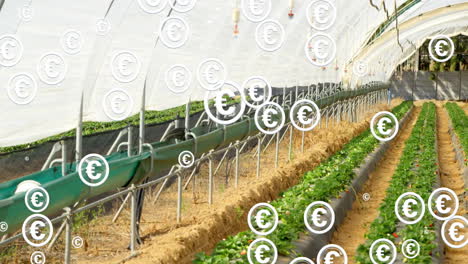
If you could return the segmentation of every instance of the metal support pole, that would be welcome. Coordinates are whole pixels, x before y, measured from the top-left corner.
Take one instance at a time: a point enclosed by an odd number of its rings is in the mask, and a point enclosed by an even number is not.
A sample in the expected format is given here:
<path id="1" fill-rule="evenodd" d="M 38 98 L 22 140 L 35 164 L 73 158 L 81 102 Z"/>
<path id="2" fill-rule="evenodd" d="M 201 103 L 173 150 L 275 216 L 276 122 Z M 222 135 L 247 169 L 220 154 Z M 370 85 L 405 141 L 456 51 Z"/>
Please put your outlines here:
<path id="1" fill-rule="evenodd" d="M 137 201 L 137 197 L 136 193 L 135 186 L 136 185 L 132 184 L 131 189 L 131 210 L 130 229 L 130 246 L 131 254 L 134 254 L 136 247 L 136 219 Z"/>
<path id="2" fill-rule="evenodd" d="M 190 113 L 191 103 L 190 98 L 187 104 L 186 103 L 185 116 L 185 130 L 187 133 L 190 129 Z"/>
<path id="3" fill-rule="evenodd" d="M 61 140 L 62 150 L 61 152 L 62 158 L 61 162 L 62 176 L 65 176 L 66 174 L 66 170 L 67 156 L 66 158 L 67 153 L 66 144 L 65 140 Z"/>
<path id="4" fill-rule="evenodd" d="M 65 228 L 65 243 L 64 262 L 65 264 L 69 264 L 71 261 L 71 240 L 72 224 L 71 209 L 68 207 L 64 208 L 64 209 L 66 213 Z"/>
<path id="5" fill-rule="evenodd" d="M 179 223 L 181 222 L 181 218 L 182 202 L 182 178 L 180 174 L 180 173 L 177 174 L 178 186 L 178 192 L 177 209 L 177 223 Z"/>
<path id="6" fill-rule="evenodd" d="M 132 126 L 128 126 L 128 134 L 127 132 L 128 138 L 128 144 L 127 149 L 128 147 L 127 152 L 129 157 L 132 156 L 132 152 L 131 151 L 133 147 L 133 142 L 132 138 L 133 136 L 133 131 Z"/>
<path id="7" fill-rule="evenodd" d="M 279 163 L 278 158 L 279 160 L 279 150 L 280 136 L 280 132 L 279 130 L 276 134 L 276 139 L 275 156 L 275 168 L 278 168 Z"/>
<path id="8" fill-rule="evenodd" d="M 143 89 L 142 98 L 142 104 L 140 112 L 139 132 L 138 152 L 140 155 L 143 151 L 143 147 L 145 136 L 145 102 L 146 86 L 146 82 L 145 85 Z"/>
<path id="9" fill-rule="evenodd" d="M 83 117 L 82 119 L 83 111 L 83 94 L 81 97 L 79 114 L 78 123 L 76 130 L 76 135 L 75 154 L 75 158 L 76 164 L 78 164 L 82 157 L 82 125 Z"/>
<path id="10" fill-rule="evenodd" d="M 235 148 L 235 188 L 239 187 L 238 186 L 239 170 L 239 141 L 236 141 Z"/>
<path id="11" fill-rule="evenodd" d="M 292 149 L 293 133 L 293 127 L 294 126 L 290 125 L 290 132 L 289 145 L 288 160 L 291 161 L 292 159 Z"/>
<path id="12" fill-rule="evenodd" d="M 257 162 L 256 177 L 259 178 L 260 174 L 260 167 L 261 151 L 261 140 L 262 142 L 261 137 L 259 133 L 258 140 L 258 144 L 257 149 L 258 147 L 257 154 L 258 152 L 257 157 Z"/>
<path id="13" fill-rule="evenodd" d="M 209 178 L 208 195 L 208 203 L 211 205 L 213 202 L 213 175 L 212 164 L 212 160 L 211 153 L 208 158 L 209 174 Z M 211 150 L 210 152 L 212 152 Z"/>
<path id="14" fill-rule="evenodd" d="M 301 152 L 304 152 L 304 148 L 305 138 L 305 131 L 302 131 L 301 147 Z"/>
<path id="15" fill-rule="evenodd" d="M 112 220 L 113 223 L 117 220 L 120 215 L 122 211 L 125 206 L 126 202 L 127 202 L 131 195 L 131 193 L 128 193 L 126 197 L 122 203 L 122 204 L 119 208 Z"/>

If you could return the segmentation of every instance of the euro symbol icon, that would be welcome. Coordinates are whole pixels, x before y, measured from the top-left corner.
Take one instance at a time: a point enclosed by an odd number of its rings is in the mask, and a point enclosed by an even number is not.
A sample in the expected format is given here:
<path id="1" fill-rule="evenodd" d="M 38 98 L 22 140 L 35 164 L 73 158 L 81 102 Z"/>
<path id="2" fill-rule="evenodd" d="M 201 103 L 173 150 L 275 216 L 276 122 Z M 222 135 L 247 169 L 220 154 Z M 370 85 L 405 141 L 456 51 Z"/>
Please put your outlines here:
<path id="1" fill-rule="evenodd" d="M 12 52 L 11 48 L 13 48 L 17 47 L 17 45 L 14 41 L 10 40 L 6 41 L 0 46 L 0 52 L 5 60 L 12 60 L 17 56 Z"/>
<path id="2" fill-rule="evenodd" d="M 314 224 L 316 226 L 321 228 L 327 225 L 328 221 L 324 220 L 320 220 L 322 214 L 323 215 L 327 213 L 327 210 L 323 208 L 318 208 L 314 210 L 311 216 L 311 220 Z"/>
<path id="3" fill-rule="evenodd" d="M 215 99 L 215 105 L 217 112 L 218 112 L 223 115 L 226 116 L 232 115 L 235 111 L 235 107 L 233 106 L 231 106 L 226 109 L 225 108 L 227 105 L 227 101 L 225 97 L 224 99 L 224 95 L 228 95 L 229 97 L 233 98 L 235 95 L 233 91 L 228 89 L 226 89 L 222 91 L 217 93 L 217 95 Z"/>
<path id="4" fill-rule="evenodd" d="M 28 81 L 26 80 L 20 80 L 15 83 L 15 85 L 14 90 L 17 96 L 24 99 L 25 97 L 26 99 L 29 95 L 29 93 L 26 88 L 32 84 Z"/>
<path id="5" fill-rule="evenodd" d="M 61 61 L 57 58 L 53 57 L 52 58 L 48 58 L 45 62 L 45 72 L 48 77 L 53 78 L 57 78 L 60 74 L 61 73 L 54 68 L 61 65 Z"/>
<path id="6" fill-rule="evenodd" d="M 185 72 L 182 70 L 178 70 L 174 71 L 172 76 L 172 80 L 175 86 L 179 87 L 184 86 L 185 82 Z"/>
<path id="7" fill-rule="evenodd" d="M 454 222 L 450 227 L 448 232 L 451 239 L 456 242 L 460 242 L 464 240 L 465 236 L 464 235 L 460 235 L 459 232 L 461 228 L 465 228 L 465 227 L 462 223 L 458 222 Z"/>
<path id="8" fill-rule="evenodd" d="M 43 258 L 43 256 L 38 254 L 36 255 L 34 255 L 33 259 L 34 263 L 40 264 L 44 263 Z"/>
<path id="9" fill-rule="evenodd" d="M 180 31 L 182 31 L 184 27 L 182 24 L 176 21 L 173 22 L 168 25 L 168 30 L 167 34 L 169 39 L 174 42 L 177 42 L 181 40 L 182 39 L 182 35 Z"/>
<path id="10" fill-rule="evenodd" d="M 274 45 L 277 41 L 277 40 L 273 38 L 273 33 L 275 33 L 279 31 L 279 30 L 277 27 L 270 24 L 269 24 L 265 26 L 264 31 L 263 37 L 266 44 L 270 45 Z"/>
<path id="11" fill-rule="evenodd" d="M 386 129 L 386 124 L 390 124 L 392 123 L 391 119 L 387 117 L 384 117 L 380 119 L 377 125 L 377 128 L 380 134 L 387 136 L 391 134 L 392 131 L 390 129 Z"/>
<path id="12" fill-rule="evenodd" d="M 273 128 L 277 126 L 278 124 L 278 122 L 276 121 L 272 121 L 272 115 L 277 115 L 278 113 L 278 111 L 276 109 L 270 108 L 264 111 L 262 115 L 262 120 L 265 126 L 269 128 Z"/>
<path id="13" fill-rule="evenodd" d="M 336 251 L 329 251 L 325 256 L 324 260 L 324 264 L 333 264 L 335 258 L 340 256 L 340 253 Z"/>
<path id="14" fill-rule="evenodd" d="M 44 197 L 44 194 L 42 192 L 38 191 L 35 191 L 31 196 L 30 200 L 32 205 L 37 208 L 41 208 L 44 204 L 44 202 L 39 199 Z"/>
<path id="15" fill-rule="evenodd" d="M 30 234 L 33 239 L 38 241 L 44 239 L 45 235 L 40 232 L 40 228 L 44 228 L 46 226 L 45 223 L 39 220 L 35 220 L 31 225 L 30 232 Z"/>
<path id="16" fill-rule="evenodd" d="M 266 245 L 261 245 L 257 247 L 255 251 L 255 258 L 257 261 L 258 262 L 264 264 L 268 263 L 270 260 L 270 258 L 269 257 L 265 257 L 264 254 L 265 251 L 270 251 L 270 247 L 269 247 Z"/>
<path id="17" fill-rule="evenodd" d="M 326 51 L 329 45 L 329 44 L 327 41 L 323 40 L 317 40 L 314 47 L 314 52 L 317 58 L 322 60 L 327 58 L 329 54 L 328 53 L 327 51 Z"/>
<path id="18" fill-rule="evenodd" d="M 443 57 L 447 56 L 449 52 L 442 47 L 443 44 L 446 47 L 450 46 L 449 45 L 447 41 L 442 39 L 440 40 L 438 40 L 435 45 L 435 52 L 436 52 L 438 56 Z"/>
<path id="19" fill-rule="evenodd" d="M 249 95 L 250 97 L 253 101 L 258 102 L 262 101 L 265 98 L 261 95 L 259 95 L 258 90 L 260 89 L 260 85 L 258 84 L 254 84 L 248 89 Z"/>
<path id="20" fill-rule="evenodd" d="M 262 209 L 258 211 L 255 218 L 256 218 L 256 223 L 259 228 L 263 229 L 267 229 L 271 227 L 273 225 L 270 223 L 265 223 L 265 219 L 264 218 L 265 216 L 269 216 L 271 215 L 270 211 L 265 209 Z"/>
<path id="21" fill-rule="evenodd" d="M 321 4 L 317 6 L 316 6 L 314 10 L 315 18 L 318 23 L 323 24 L 327 23 L 329 20 L 329 16 L 328 18 L 327 13 L 330 9 L 328 5 L 326 4 Z"/>
<path id="22" fill-rule="evenodd" d="M 417 201 L 413 199 L 407 199 L 404 203 L 402 207 L 402 211 L 404 215 L 410 218 L 413 218 L 417 216 L 417 212 L 416 212 L 411 209 L 411 205 L 417 205 Z M 414 212 L 409 212 L 412 211 Z"/>
<path id="23" fill-rule="evenodd" d="M 125 107 L 123 107 L 122 103 L 128 100 L 127 99 L 124 95 L 118 94 L 120 95 L 115 96 L 110 102 L 112 111 L 116 114 L 123 114 L 125 111 Z"/>
<path id="24" fill-rule="evenodd" d="M 376 251 L 376 256 L 379 261 L 385 262 L 389 260 L 390 258 L 390 256 L 385 256 L 385 251 L 390 251 L 390 247 L 388 245 L 384 244 L 379 246 Z"/>
<path id="25" fill-rule="evenodd" d="M 452 199 L 449 195 L 445 194 L 442 194 L 436 199 L 435 204 L 436 202 L 436 207 L 439 212 L 443 214 L 447 214 L 451 211 L 451 207 L 447 207 L 445 204 L 446 201 L 451 201 Z"/>
<path id="26" fill-rule="evenodd" d="M 102 165 L 99 161 L 93 160 L 92 160 L 87 163 L 86 172 L 87 176 L 91 179 L 94 180 L 99 180 L 102 175 L 101 173 L 96 173 L 95 168 L 96 167 L 101 167 Z"/>
<path id="27" fill-rule="evenodd" d="M 306 112 L 312 113 L 313 109 L 309 105 L 305 105 L 300 107 L 297 113 L 297 117 L 300 123 L 304 125 L 310 125 L 313 121 L 313 119 L 311 118 L 307 118 L 307 116 Z"/>
<path id="28" fill-rule="evenodd" d="M 215 84 L 219 81 L 218 80 L 215 75 L 215 72 L 219 71 L 222 69 L 216 64 L 212 64 L 208 65 L 204 72 L 204 76 L 206 81 L 210 84 Z"/>
<path id="29" fill-rule="evenodd" d="M 264 11 L 265 0 L 250 0 L 249 3 L 249 8 L 253 15 L 254 14 L 256 16 L 261 16 Z"/>
<path id="30" fill-rule="evenodd" d="M 417 252 L 416 251 L 412 249 L 416 246 L 415 245 L 414 243 L 408 243 L 406 246 L 406 251 L 409 255 L 413 255 Z"/>
<path id="31" fill-rule="evenodd" d="M 187 165 L 191 164 L 192 160 L 191 162 L 191 155 L 187 154 L 186 154 L 182 156 L 182 162 L 186 165 Z"/>
<path id="32" fill-rule="evenodd" d="M 135 60 L 133 58 L 127 57 L 123 57 L 118 60 L 118 64 L 117 66 L 120 73 L 121 74 L 124 76 L 128 76 L 132 74 L 134 72 L 129 68 L 129 64 L 134 63 L 135 63 Z"/>
<path id="33" fill-rule="evenodd" d="M 67 47 L 71 49 L 76 49 L 80 46 L 78 44 L 79 40 L 79 36 L 74 32 L 72 32 L 68 34 L 66 40 Z"/>

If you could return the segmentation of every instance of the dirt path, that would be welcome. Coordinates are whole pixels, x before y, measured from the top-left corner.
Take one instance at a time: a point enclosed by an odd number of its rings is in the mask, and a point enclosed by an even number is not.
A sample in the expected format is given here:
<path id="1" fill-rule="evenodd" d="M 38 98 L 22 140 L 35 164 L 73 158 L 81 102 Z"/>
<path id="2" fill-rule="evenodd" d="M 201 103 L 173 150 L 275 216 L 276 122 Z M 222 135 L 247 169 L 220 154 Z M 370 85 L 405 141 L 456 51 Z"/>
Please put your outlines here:
<path id="1" fill-rule="evenodd" d="M 364 236 L 367 232 L 370 225 L 373 220 L 378 217 L 378 209 L 386 195 L 386 190 L 402 155 L 406 140 L 408 139 L 422 107 L 416 107 L 404 125 L 400 130 L 398 135 L 392 142 L 384 156 L 378 164 L 376 169 L 372 172 L 360 193 L 358 193 L 357 198 L 354 202 L 352 209 L 348 212 L 344 221 L 333 235 L 331 243 L 341 245 L 346 251 L 348 255 L 349 263 L 355 263 L 354 257 L 358 246 L 366 241 Z M 366 193 L 370 194 L 370 201 L 364 201 L 362 197 Z"/>
<path id="2" fill-rule="evenodd" d="M 457 163 L 456 156 L 451 140 L 449 132 L 449 116 L 441 103 L 437 103 L 437 116 L 438 120 L 437 127 L 437 132 L 439 159 L 439 166 L 441 174 L 441 186 L 452 189 L 458 196 L 464 192 L 464 184 L 459 165 Z M 445 263 L 450 264 L 456 264 L 465 262 L 468 258 L 468 251 L 466 248 L 458 249 L 453 249 L 446 246 Z M 462 205 L 459 210 L 458 215 L 463 215 L 466 213 Z"/>

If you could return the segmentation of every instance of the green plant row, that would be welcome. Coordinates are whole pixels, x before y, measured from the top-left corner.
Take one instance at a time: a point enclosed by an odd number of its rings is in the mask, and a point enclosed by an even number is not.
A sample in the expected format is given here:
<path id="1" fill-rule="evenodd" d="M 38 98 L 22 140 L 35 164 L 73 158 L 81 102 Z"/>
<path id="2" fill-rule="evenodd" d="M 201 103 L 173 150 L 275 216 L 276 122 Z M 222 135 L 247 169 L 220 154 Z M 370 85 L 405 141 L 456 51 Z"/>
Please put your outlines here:
<path id="1" fill-rule="evenodd" d="M 287 190 L 280 194 L 279 198 L 270 203 L 277 210 L 279 218 L 279 223 L 277 229 L 271 234 L 267 236 L 276 246 L 280 254 L 287 255 L 294 253 L 294 248 L 292 241 L 297 240 L 300 234 L 306 229 L 303 220 L 303 215 L 306 208 L 312 201 L 324 201 L 329 202 L 333 198 L 339 198 L 340 193 L 346 190 L 355 176 L 353 169 L 361 165 L 363 161 L 376 147 L 379 143 L 372 135 L 369 129 L 353 139 L 340 150 L 326 161 L 322 163 L 313 170 L 306 173 L 299 184 Z M 248 246 L 257 237 L 252 231 L 245 231 L 229 237 L 217 244 L 211 256 L 209 256 L 204 253 L 199 253 L 193 263 L 248 263 L 246 253 Z M 391 111 L 400 119 L 412 106 L 412 102 L 404 102 Z"/>
<path id="2" fill-rule="evenodd" d="M 373 221 L 367 234 L 366 235 L 367 241 L 358 247 L 356 258 L 357 263 L 366 264 L 372 263 L 369 257 L 369 250 L 373 241 L 382 238 L 386 238 L 400 243 L 408 239 L 415 239 L 420 244 L 421 250 L 419 256 L 413 259 L 405 259 L 404 261 L 410 263 L 431 263 L 432 250 L 437 246 L 433 243 L 436 237 L 434 227 L 434 219 L 427 210 L 421 221 L 416 224 L 403 226 L 399 231 L 397 227 L 398 219 L 394 211 L 394 206 L 396 201 L 400 195 L 406 192 L 414 192 L 418 194 L 427 202 L 436 180 L 437 170 L 436 129 L 436 118 L 435 105 L 432 103 L 425 103 L 409 138 L 405 143 L 405 147 L 399 163 L 386 191 L 386 196 L 379 209 L 379 217 Z M 400 247 L 396 246 L 399 252 Z"/>
<path id="3" fill-rule="evenodd" d="M 445 104 L 445 107 L 447 110 L 453 125 L 453 127 L 456 133 L 464 151 L 465 155 L 468 154 L 468 117 L 463 110 L 458 104 L 451 102 Z M 468 165 L 467 159 L 465 157 L 465 165 Z"/>

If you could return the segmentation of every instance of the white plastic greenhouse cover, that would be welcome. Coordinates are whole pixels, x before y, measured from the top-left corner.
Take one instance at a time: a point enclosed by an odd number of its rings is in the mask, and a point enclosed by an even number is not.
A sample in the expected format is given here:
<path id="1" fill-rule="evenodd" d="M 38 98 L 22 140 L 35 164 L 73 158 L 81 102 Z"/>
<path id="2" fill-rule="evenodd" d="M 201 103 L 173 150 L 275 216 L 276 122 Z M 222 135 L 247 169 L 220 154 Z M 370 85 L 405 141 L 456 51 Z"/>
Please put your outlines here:
<path id="1" fill-rule="evenodd" d="M 212 57 L 220 59 L 227 67 L 229 80 L 240 84 L 249 77 L 255 75 L 263 76 L 275 87 L 302 85 L 326 81 L 339 82 L 345 78 L 352 79 L 350 62 L 362 49 L 369 38 L 380 24 L 386 20 L 387 16 L 381 7 L 381 1 L 371 0 L 379 6 L 379 10 L 371 6 L 368 0 L 330 0 L 337 8 L 337 18 L 333 26 L 326 32 L 335 39 L 337 48 L 336 59 L 324 69 L 310 64 L 304 55 L 304 46 L 308 37 L 317 32 L 310 27 L 306 18 L 306 8 L 312 0 L 295 0 L 293 20 L 288 17 L 289 1 L 270 0 L 273 4 L 268 19 L 278 20 L 285 29 L 285 42 L 277 52 L 265 52 L 257 47 L 254 36 L 257 23 L 250 22 L 241 14 L 239 25 L 239 36 L 234 39 L 232 14 L 235 7 L 241 8 L 239 0 L 222 1 L 210 0 L 198 0 L 193 9 L 186 13 L 178 13 L 166 5 L 165 9 L 156 14 L 149 14 L 140 7 L 139 0 L 43 0 L 39 1 L 23 0 L 5 0 L 0 12 L 0 35 L 13 34 L 22 42 L 24 49 L 22 60 L 13 67 L 0 67 L 0 82 L 6 86 L 13 75 L 20 72 L 30 73 L 36 80 L 38 88 L 36 98 L 28 105 L 18 105 L 10 101 L 5 88 L 0 94 L 1 119 L 0 147 L 26 143 L 72 129 L 77 126 L 80 110 L 80 100 L 83 95 L 83 121 L 111 121 L 105 114 L 102 107 L 103 96 L 112 89 L 124 89 L 134 101 L 132 114 L 138 113 L 142 106 L 143 87 L 147 87 L 145 108 L 151 110 L 162 110 L 181 105 L 191 100 L 202 100 L 206 91 L 198 84 L 196 77 L 197 66 L 203 59 Z M 184 18 L 188 23 L 191 33 L 186 44 L 178 49 L 167 48 L 158 40 L 160 23 L 168 16 Z M 63 56 L 68 68 L 64 81 L 56 85 L 47 85 L 40 81 L 35 69 L 41 56 L 49 52 L 56 52 Z M 126 83 L 116 81 L 112 75 L 110 65 L 113 56 L 120 51 L 130 51 L 136 54 L 141 64 L 139 75 L 133 81 Z M 172 64 L 184 64 L 192 73 L 192 84 L 186 92 L 175 95 L 167 88 L 164 79 L 164 73 Z M 62 50 L 59 40 L 68 29 L 79 30 L 84 40 L 80 54 L 69 55 Z M 425 0 L 408 10 L 407 19 L 422 12 L 428 12 L 446 5 L 464 2 L 459 0 Z M 111 24 L 109 33 L 105 36 L 96 35 L 96 21 L 104 18 Z M 386 66 L 387 74 L 377 74 L 379 68 L 372 68 L 373 76 L 364 77 L 368 80 L 387 80 L 392 69 Z M 34 12 L 31 21 L 20 20 L 19 10 L 29 4 Z M 384 0 L 390 14 L 394 12 L 394 1 L 399 7 L 405 0 Z M 441 25 L 446 30 L 452 25 Z M 397 65 L 393 61 L 387 65 Z"/>

